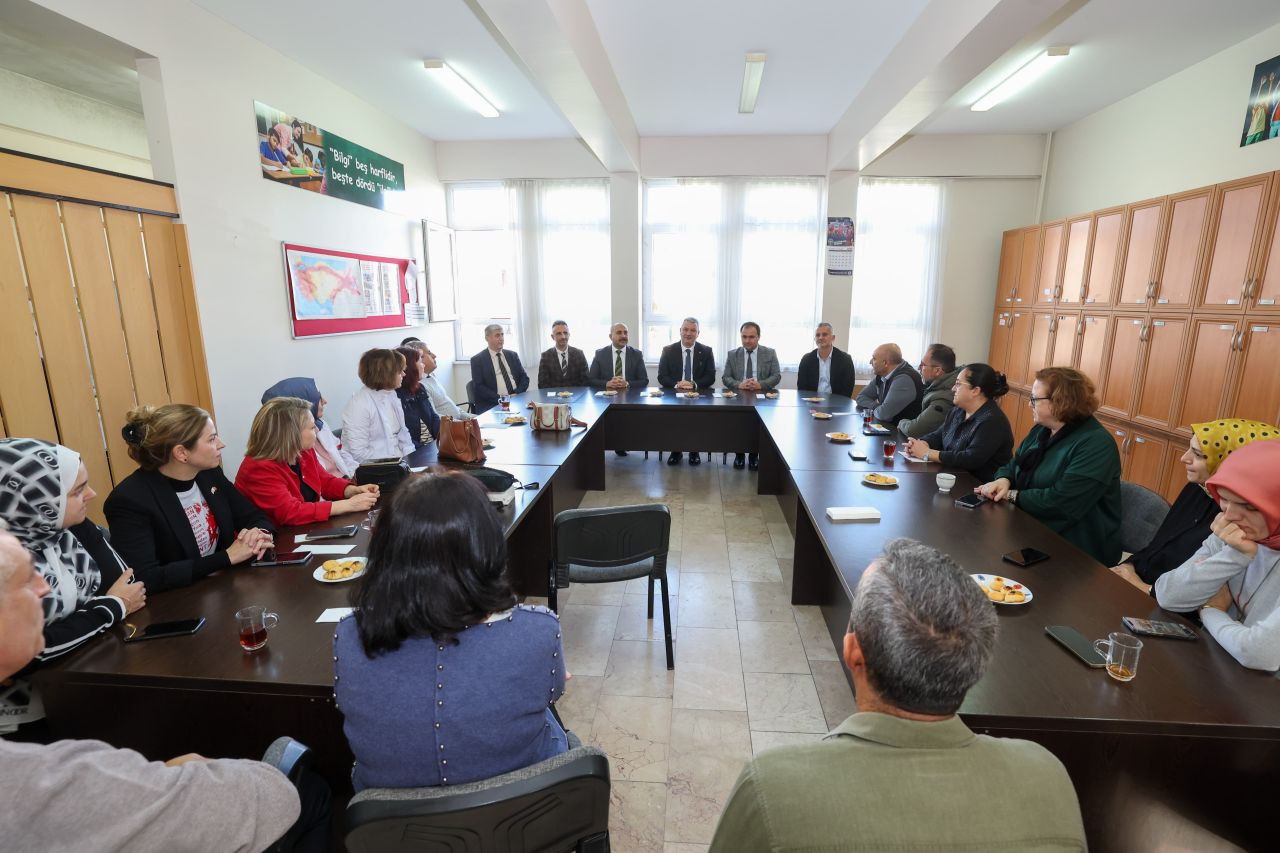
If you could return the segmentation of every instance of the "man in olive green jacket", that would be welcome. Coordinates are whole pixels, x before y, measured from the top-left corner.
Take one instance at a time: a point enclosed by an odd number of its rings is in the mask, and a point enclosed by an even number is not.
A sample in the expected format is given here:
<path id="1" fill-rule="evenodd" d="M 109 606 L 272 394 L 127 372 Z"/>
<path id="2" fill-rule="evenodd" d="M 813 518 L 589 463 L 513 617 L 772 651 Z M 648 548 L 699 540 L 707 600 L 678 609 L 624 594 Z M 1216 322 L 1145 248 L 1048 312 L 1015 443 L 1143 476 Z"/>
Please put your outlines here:
<path id="1" fill-rule="evenodd" d="M 997 622 L 994 609 L 976 583 L 947 555 L 912 540 L 897 539 L 887 543 L 884 555 L 866 569 L 855 593 L 843 654 L 855 684 L 858 711 L 819 742 L 765 751 L 746 765 L 722 814 L 710 848 L 713 853 L 800 851 L 969 850 L 1084 851 L 1086 844 L 1077 798 L 1063 765 L 1043 747 L 1027 741 L 976 736 L 955 714 L 969 688 L 981 678 L 996 640 Z"/>
<path id="2" fill-rule="evenodd" d="M 940 428 L 953 406 L 953 389 L 957 378 L 964 367 L 956 367 L 956 355 L 952 348 L 944 344 L 930 344 L 917 370 L 925 383 L 920 414 L 914 418 L 903 418 L 898 423 L 898 430 L 909 438 L 921 438 Z"/>

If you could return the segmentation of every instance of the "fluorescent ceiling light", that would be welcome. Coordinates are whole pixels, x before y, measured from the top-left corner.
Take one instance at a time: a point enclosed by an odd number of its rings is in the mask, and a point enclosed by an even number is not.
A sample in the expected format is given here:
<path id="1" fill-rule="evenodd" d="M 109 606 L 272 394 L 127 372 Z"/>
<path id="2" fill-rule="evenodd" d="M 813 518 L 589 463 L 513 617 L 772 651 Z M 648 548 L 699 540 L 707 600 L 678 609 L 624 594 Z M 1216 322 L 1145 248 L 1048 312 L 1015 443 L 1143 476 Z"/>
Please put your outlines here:
<path id="1" fill-rule="evenodd" d="M 739 106 L 739 113 L 753 113 L 756 107 L 765 62 L 767 58 L 767 53 L 747 53 Z"/>
<path id="2" fill-rule="evenodd" d="M 1033 83 L 1069 53 L 1070 47 L 1052 47 L 1039 54 L 998 85 L 981 97 L 969 108 L 973 111 L 986 111 L 1020 92 Z"/>
<path id="3" fill-rule="evenodd" d="M 436 59 L 424 60 L 424 67 L 430 75 L 462 102 L 485 118 L 494 118 L 499 116 L 499 110 L 482 95 L 464 78 L 442 60 Z"/>

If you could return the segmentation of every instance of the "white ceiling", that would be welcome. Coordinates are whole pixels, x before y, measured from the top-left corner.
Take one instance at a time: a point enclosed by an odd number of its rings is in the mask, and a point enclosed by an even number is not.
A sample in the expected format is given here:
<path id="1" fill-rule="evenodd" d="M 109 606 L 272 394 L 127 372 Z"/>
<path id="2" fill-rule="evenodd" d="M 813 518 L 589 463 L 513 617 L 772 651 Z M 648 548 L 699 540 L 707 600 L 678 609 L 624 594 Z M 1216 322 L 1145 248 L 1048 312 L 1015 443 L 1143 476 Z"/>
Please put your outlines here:
<path id="1" fill-rule="evenodd" d="M 751 0 L 647 0 L 640 2 L 585 0 L 641 136 L 793 134 L 827 134 L 926 4 L 926 0 L 880 0 L 852 3 L 847 0 L 808 0 L 789 3 Z M 768 53 L 756 112 L 747 115 L 737 113 L 746 52 Z"/>
<path id="2" fill-rule="evenodd" d="M 1013 52 L 961 90 L 915 131 L 921 133 L 1041 133 L 1056 130 L 1192 65 L 1280 21 L 1280 2 L 1276 0 L 1094 0 L 1025 49 Z M 1055 45 L 1071 45 L 1071 54 L 1026 91 L 983 114 L 969 110 L 971 104 L 1037 53 Z"/>

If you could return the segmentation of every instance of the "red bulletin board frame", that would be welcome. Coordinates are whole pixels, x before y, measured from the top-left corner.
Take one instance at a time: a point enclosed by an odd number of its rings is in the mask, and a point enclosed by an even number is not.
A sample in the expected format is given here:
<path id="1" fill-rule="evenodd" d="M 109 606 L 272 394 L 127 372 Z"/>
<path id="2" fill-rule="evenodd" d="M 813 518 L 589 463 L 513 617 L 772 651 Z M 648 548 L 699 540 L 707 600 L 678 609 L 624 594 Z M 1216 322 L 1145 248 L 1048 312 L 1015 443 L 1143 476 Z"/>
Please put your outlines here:
<path id="1" fill-rule="evenodd" d="M 285 267 L 290 319 L 293 338 L 335 335 L 380 330 L 404 328 L 411 324 L 406 321 L 405 307 L 408 302 L 408 293 L 403 281 L 410 259 L 369 255 L 293 244 L 282 243 L 282 257 Z M 313 319 L 297 319 L 294 297 L 293 273 L 288 257 L 289 250 L 382 263 L 396 263 L 398 270 L 397 281 L 400 291 L 400 313 L 396 315 L 381 315 L 363 318 Z"/>

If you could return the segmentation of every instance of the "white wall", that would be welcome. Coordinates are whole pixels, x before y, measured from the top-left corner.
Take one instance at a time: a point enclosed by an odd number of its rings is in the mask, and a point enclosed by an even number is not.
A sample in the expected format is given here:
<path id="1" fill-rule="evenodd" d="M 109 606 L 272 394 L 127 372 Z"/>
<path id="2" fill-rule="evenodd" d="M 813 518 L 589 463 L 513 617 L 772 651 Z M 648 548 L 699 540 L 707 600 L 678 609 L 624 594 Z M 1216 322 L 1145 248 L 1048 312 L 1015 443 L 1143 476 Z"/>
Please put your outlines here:
<path id="1" fill-rule="evenodd" d="M 146 126 L 142 115 L 0 68 L 0 147 L 140 177 L 152 178 L 152 170 L 148 151 Z"/>
<path id="2" fill-rule="evenodd" d="M 281 242 L 399 257 L 421 257 L 418 218 L 444 219 L 443 193 L 437 179 L 433 141 L 184 0 L 123 0 L 108 4 L 87 0 L 41 0 L 43 5 L 156 57 L 161 81 L 158 93 L 143 89 L 149 132 L 170 149 L 182 221 L 188 225 L 193 272 L 220 432 L 228 445 L 225 458 L 229 471 L 237 467 L 262 390 L 282 376 L 313 375 L 330 402 L 335 426 L 347 397 L 357 388 L 356 365 L 360 353 L 371 346 L 392 346 L 409 333 L 428 339 L 439 353 L 452 352 L 452 330 L 448 323 L 424 329 L 406 329 L 294 341 L 290 336 Z M 403 216 L 271 183 L 260 176 L 253 100 L 290 112 L 404 164 L 408 192 L 399 205 Z"/>
<path id="3" fill-rule="evenodd" d="M 608 173 L 595 156 L 579 139 L 536 139 L 511 141 L 436 142 L 437 174 L 441 181 L 574 178 L 605 177 Z"/>
<path id="4" fill-rule="evenodd" d="M 1256 65 L 1280 53 L 1280 24 L 1054 133 L 1042 221 L 1045 221 L 1269 171 L 1280 169 L 1280 141 L 1271 140 L 1239 148 L 1249 96 L 1257 84 L 1251 77 Z"/>
<path id="5" fill-rule="evenodd" d="M 727 137 L 641 137 L 641 174 L 647 178 L 670 177 L 736 176 L 817 176 L 826 174 L 827 136 L 733 136 Z"/>
<path id="6" fill-rule="evenodd" d="M 888 177 L 945 177 L 962 176 L 1015 177 L 1040 176 L 1043 165 L 1043 154 L 1046 137 L 1040 134 L 975 134 L 971 135 L 936 134 L 909 136 L 863 169 L 861 174 Z"/>

